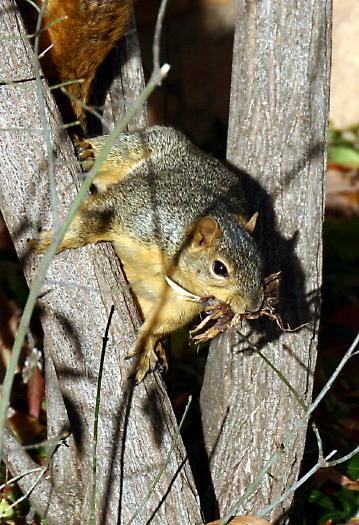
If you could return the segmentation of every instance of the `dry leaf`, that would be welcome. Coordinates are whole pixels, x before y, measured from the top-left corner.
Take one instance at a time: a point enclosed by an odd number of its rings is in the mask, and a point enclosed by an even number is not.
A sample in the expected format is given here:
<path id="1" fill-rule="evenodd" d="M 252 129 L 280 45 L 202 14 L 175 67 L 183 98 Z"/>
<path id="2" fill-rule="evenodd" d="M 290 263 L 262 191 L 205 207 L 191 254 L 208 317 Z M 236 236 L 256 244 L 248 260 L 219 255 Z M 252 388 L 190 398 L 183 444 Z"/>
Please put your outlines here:
<path id="1" fill-rule="evenodd" d="M 330 467 L 318 470 L 313 477 L 313 486 L 319 490 L 325 483 L 329 481 L 336 484 L 341 486 L 345 486 L 346 488 L 350 488 L 350 485 L 357 483 L 334 468 Z M 357 489 L 350 489 L 353 490 L 359 490 Z"/>
<path id="2" fill-rule="evenodd" d="M 359 216 L 359 172 L 357 169 L 345 168 L 346 167 L 331 164 L 327 172 L 326 185 L 326 211 L 335 215 L 354 216 Z"/>
<path id="3" fill-rule="evenodd" d="M 0 251 L 12 254 L 16 252 L 15 251 L 12 243 L 11 238 L 1 213 L 0 214 Z"/>
<path id="4" fill-rule="evenodd" d="M 36 367 L 32 368 L 30 377 L 28 383 L 27 394 L 27 398 L 29 411 L 29 415 L 35 418 L 35 419 L 39 419 L 41 405 L 45 392 L 45 379 L 40 370 Z"/>
<path id="5" fill-rule="evenodd" d="M 7 419 L 8 423 L 10 427 L 17 437 L 21 443 L 31 443 L 40 441 L 46 439 L 46 426 L 37 419 L 26 414 L 18 411 L 13 411 L 13 415 Z"/>
<path id="6" fill-rule="evenodd" d="M 201 343 L 211 339 L 228 329 L 239 324 L 244 319 L 257 319 L 262 316 L 266 316 L 276 321 L 277 325 L 284 331 L 295 331 L 306 325 L 301 325 L 293 329 L 284 326 L 281 318 L 275 310 L 275 305 L 278 303 L 281 271 L 267 277 L 264 282 L 265 284 L 264 301 L 260 309 L 256 312 L 247 312 L 235 315 L 229 305 L 211 296 L 202 298 L 203 311 L 207 316 L 199 323 L 195 329 L 190 332 L 192 338 L 196 343 Z M 210 325 L 205 332 L 198 333 L 209 324 Z"/>
<path id="7" fill-rule="evenodd" d="M 3 378 L 11 356 L 11 350 L 18 327 L 21 311 L 14 301 L 9 299 L 0 292 L 0 381 Z M 19 371 L 18 367 L 17 371 Z"/>
<path id="8" fill-rule="evenodd" d="M 347 483 L 344 485 L 346 489 L 354 491 L 359 491 L 359 480 L 354 480 L 356 481 L 351 481 Z M 359 523 L 357 524 L 359 525 Z"/>
<path id="9" fill-rule="evenodd" d="M 42 353 L 34 346 L 28 351 L 22 372 L 22 377 L 25 384 L 27 384 L 27 398 L 29 411 L 29 415 L 35 418 L 39 418 L 42 399 L 43 399 L 45 391 L 45 380 L 42 371 L 43 366 L 42 363 Z"/>

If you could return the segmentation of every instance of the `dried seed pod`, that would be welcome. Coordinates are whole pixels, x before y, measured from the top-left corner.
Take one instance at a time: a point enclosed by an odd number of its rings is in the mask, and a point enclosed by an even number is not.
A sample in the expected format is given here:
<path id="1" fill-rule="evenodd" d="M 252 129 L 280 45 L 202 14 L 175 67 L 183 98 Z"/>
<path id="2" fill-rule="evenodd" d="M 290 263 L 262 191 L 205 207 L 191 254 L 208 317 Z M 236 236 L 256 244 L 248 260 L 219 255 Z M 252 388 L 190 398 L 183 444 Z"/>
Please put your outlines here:
<path id="1" fill-rule="evenodd" d="M 212 339 L 229 328 L 236 326 L 244 319 L 257 319 L 262 316 L 267 316 L 274 320 L 282 331 L 295 331 L 307 325 L 303 324 L 293 329 L 288 326 L 284 327 L 281 317 L 275 310 L 275 306 L 279 301 L 279 295 L 281 272 L 277 272 L 267 277 L 264 281 L 265 287 L 263 304 L 259 310 L 255 312 L 245 312 L 241 314 L 234 315 L 234 314 L 229 304 L 222 302 L 211 296 L 202 298 L 201 302 L 203 306 L 202 310 L 206 315 L 202 321 L 190 332 L 192 338 L 196 343 L 201 343 Z M 197 333 L 209 326 L 203 333 Z"/>

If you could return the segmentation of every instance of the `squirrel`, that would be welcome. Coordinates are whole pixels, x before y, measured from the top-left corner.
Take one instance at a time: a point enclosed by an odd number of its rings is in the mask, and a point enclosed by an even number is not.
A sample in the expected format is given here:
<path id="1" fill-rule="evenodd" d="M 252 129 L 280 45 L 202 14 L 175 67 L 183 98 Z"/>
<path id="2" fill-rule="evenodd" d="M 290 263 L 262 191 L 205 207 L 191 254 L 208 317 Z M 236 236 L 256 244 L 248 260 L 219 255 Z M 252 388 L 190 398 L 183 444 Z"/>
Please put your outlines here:
<path id="1" fill-rule="evenodd" d="M 175 290 L 176 286 L 200 298 L 212 296 L 228 304 L 235 314 L 259 310 L 263 301 L 264 284 L 261 255 L 251 235 L 258 214 L 246 221 L 246 201 L 239 177 L 219 161 L 196 147 L 180 131 L 164 126 L 153 126 L 141 130 L 122 134 L 111 150 L 94 181 L 95 191 L 90 194 L 80 207 L 58 250 L 81 247 L 86 244 L 107 241 L 111 242 L 123 265 L 126 276 L 136 298 L 143 321 L 132 355 L 139 354 L 135 372 L 138 383 L 160 362 L 167 369 L 167 360 L 161 341 L 166 335 L 189 323 L 201 312 L 201 302 L 189 301 Z M 52 62 L 53 73 L 46 76 L 53 80 L 74 80 L 79 77 L 85 77 L 84 84 L 73 84 L 73 96 L 87 104 L 92 80 L 99 65 L 124 32 L 128 18 L 128 3 L 123 0 L 49 0 L 43 23 L 47 28 L 53 20 L 65 15 L 69 19 L 49 27 L 43 45 L 53 42 L 45 68 Z M 76 141 L 78 153 L 87 170 L 106 142 L 106 136 Z M 42 231 L 37 239 L 30 241 L 37 253 L 44 253 L 52 240 L 54 232 Z M 82 105 L 74 101 L 74 111 L 81 119 Z"/>

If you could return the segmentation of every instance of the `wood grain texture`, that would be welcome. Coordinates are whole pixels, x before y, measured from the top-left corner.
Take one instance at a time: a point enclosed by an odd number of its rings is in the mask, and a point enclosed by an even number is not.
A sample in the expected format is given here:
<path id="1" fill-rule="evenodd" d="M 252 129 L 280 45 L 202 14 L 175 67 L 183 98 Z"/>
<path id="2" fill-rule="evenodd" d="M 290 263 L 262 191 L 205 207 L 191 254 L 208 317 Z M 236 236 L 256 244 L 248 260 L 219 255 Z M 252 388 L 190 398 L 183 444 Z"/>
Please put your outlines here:
<path id="1" fill-rule="evenodd" d="M 28 473 L 25 477 L 27 483 L 20 479 L 19 486 L 27 490 L 36 483 L 36 485 L 33 491 L 32 498 L 36 500 L 37 510 L 48 516 L 50 524 L 59 525 L 63 525 L 65 518 L 65 508 L 67 516 L 78 515 L 79 510 L 76 506 L 76 499 L 70 496 L 69 500 L 66 499 L 69 495 L 71 484 L 71 475 L 69 475 L 69 486 L 67 490 L 62 492 L 54 490 L 51 482 L 46 475 L 42 475 L 40 480 L 40 471 Z M 9 429 L 5 428 L 4 453 L 7 465 L 11 465 L 12 472 L 24 473 L 39 467 L 19 444 L 13 434 Z M 75 502 L 75 507 L 71 507 L 73 502 Z M 70 518 L 69 522 L 73 523 Z"/>
<path id="2" fill-rule="evenodd" d="M 308 323 L 306 327 L 295 333 L 281 333 L 270 321 L 252 322 L 242 328 L 286 378 L 307 404 L 311 399 L 319 320 L 322 254 L 323 189 L 326 166 L 326 129 L 328 114 L 330 63 L 331 2 L 279 0 L 273 2 L 259 1 L 238 1 L 233 64 L 228 149 L 228 160 L 242 172 L 243 183 L 249 198 L 250 212 L 259 211 L 259 226 L 257 234 L 264 257 L 266 274 L 281 270 L 283 274 L 280 313 L 292 326 Z M 234 331 L 215 340 L 211 346 L 201 398 L 204 433 L 218 508 L 221 516 L 238 500 L 304 412 L 287 387 L 258 355 L 246 349 Z M 281 494 L 294 482 L 298 474 L 305 440 L 304 428 L 288 446 L 254 494 L 240 509 L 243 514 L 254 514 Z M 265 518 L 271 521 L 286 514 L 291 502 L 286 501 Z"/>
<path id="3" fill-rule="evenodd" d="M 101 402 L 98 453 L 97 524 L 126 523 L 146 494 L 166 455 L 176 428 L 175 419 L 159 374 L 152 375 L 136 389 L 127 380 L 130 363 L 124 359 L 134 344 L 139 320 L 118 262 L 110 245 L 97 245 L 63 253 L 55 257 L 48 272 L 43 296 L 39 303 L 45 336 L 46 384 L 49 436 L 53 436 L 65 424 L 70 424 L 72 432 L 68 447 L 63 446 L 56 452 L 51 471 L 52 494 L 46 516 L 50 525 L 60 523 L 77 524 L 86 522 L 91 481 L 91 453 L 96 384 L 103 337 L 111 305 L 115 307 L 105 359 Z M 27 252 L 26 238 L 36 236 L 37 228 L 51 229 L 53 222 L 49 206 L 49 188 L 46 152 L 41 133 L 22 131 L 0 132 L 0 205 L 20 259 L 23 263 L 25 276 L 31 286 L 41 257 Z M 178 442 L 165 473 L 143 511 L 133 523 L 137 524 L 194 523 L 200 521 L 197 496 L 182 444 Z M 76 193 L 82 176 L 74 166 L 73 148 L 66 134 L 59 131 L 60 116 L 44 84 L 46 116 L 51 133 L 56 160 L 56 177 L 59 214 L 62 219 Z M 0 86 L 0 127 L 41 129 L 34 80 L 27 80 L 16 86 Z M 16 67 L 16 79 L 28 79 L 34 76 L 28 65 L 32 63 L 31 50 L 26 40 L 4 41 L 0 61 L 0 74 L 2 78 Z M 13 35 L 24 31 L 13 1 L 5 0 L 1 9 L 1 34 Z M 137 61 L 133 71 L 130 98 L 142 87 L 142 77 L 138 78 L 140 67 Z M 8 463 L 13 474 L 21 473 L 21 462 L 14 463 L 8 454 Z M 25 491 L 29 485 L 29 478 L 25 477 L 20 484 Z M 36 507 L 37 496 L 35 491 L 31 500 Z M 128 64 L 126 77 L 132 76 Z"/>

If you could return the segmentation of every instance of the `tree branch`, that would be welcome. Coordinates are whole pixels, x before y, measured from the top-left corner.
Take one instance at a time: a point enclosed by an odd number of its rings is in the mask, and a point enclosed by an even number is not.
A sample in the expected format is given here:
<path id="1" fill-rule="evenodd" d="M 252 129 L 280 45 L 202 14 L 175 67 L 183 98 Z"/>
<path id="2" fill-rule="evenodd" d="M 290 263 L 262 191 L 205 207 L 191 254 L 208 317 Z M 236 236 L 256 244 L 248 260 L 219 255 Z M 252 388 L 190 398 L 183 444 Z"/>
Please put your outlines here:
<path id="1" fill-rule="evenodd" d="M 282 270 L 281 305 L 283 319 L 292 326 L 309 323 L 298 332 L 284 333 L 272 326 L 270 321 L 252 322 L 241 330 L 290 384 L 305 405 L 310 405 L 319 322 L 322 257 L 323 184 L 326 167 L 326 133 L 329 93 L 331 4 L 329 0 L 320 3 L 310 0 L 299 11 L 295 2 L 284 0 L 274 3 L 238 2 L 233 65 L 227 158 L 237 169 L 249 202 L 248 216 L 259 210 L 257 239 L 264 258 L 265 276 Z M 237 499 L 256 478 L 266 461 L 282 442 L 288 430 L 295 428 L 296 422 L 303 414 L 303 408 L 274 371 L 233 332 L 217 338 L 211 345 L 201 397 L 203 429 L 215 492 L 221 516 L 225 515 Z M 240 512 L 254 514 L 280 496 L 283 490 L 293 484 L 299 470 L 305 439 L 305 428 L 298 432 L 290 447 L 281 452 L 280 457 L 249 500 L 243 501 Z M 277 519 L 282 510 L 278 509 L 271 512 L 270 520 Z M 291 503 L 287 500 L 285 510 Z"/>
<path id="2" fill-rule="evenodd" d="M 62 521 L 71 524 L 83 523 L 87 516 L 91 485 L 92 424 L 96 393 L 96 379 L 101 349 L 101 338 L 111 306 L 116 305 L 111 327 L 102 383 L 102 398 L 107 402 L 101 404 L 97 452 L 98 476 L 96 504 L 99 524 L 111 524 L 128 520 L 146 493 L 176 432 L 176 421 L 159 374 L 154 374 L 134 390 L 127 380 L 130 365 L 124 359 L 134 344 L 139 320 L 119 265 L 110 245 L 99 245 L 62 253 L 54 258 L 47 275 L 50 280 L 66 282 L 70 276 L 80 287 L 45 286 L 40 302 L 45 340 L 46 370 L 52 373 L 47 378 L 47 396 L 52 396 L 51 390 L 58 387 L 50 382 L 56 372 L 64 406 L 56 414 L 56 402 L 50 403 L 48 414 L 48 429 L 51 436 L 59 418 L 64 418 L 64 407 L 73 433 L 62 464 L 55 457 L 51 472 L 52 487 L 63 486 L 67 475 L 71 494 L 67 493 L 63 500 Z M 51 228 L 51 214 L 48 197 L 50 184 L 44 175 L 47 159 L 41 135 L 14 131 L 0 134 L 0 197 L 3 214 L 20 258 L 23 262 L 25 275 L 29 283 L 33 281 L 40 260 L 39 256 L 28 253 L 25 239 L 36 236 L 37 227 Z M 179 440 L 165 472 L 141 515 L 143 522 L 149 519 L 156 508 L 156 519 L 162 523 L 195 522 L 200 520 L 197 496 L 182 444 Z M 59 126 L 60 118 L 44 82 L 46 116 L 56 157 L 55 162 L 59 217 L 62 221 L 79 186 L 79 174 L 74 168 L 76 162 L 70 142 Z M 0 89 L 2 99 L 6 98 L 8 111 L 0 116 L 2 128 L 11 129 L 17 128 L 42 129 L 32 80 L 11 85 L 3 85 Z M 1 75 L 11 80 L 33 78 L 29 65 L 32 56 L 28 40 L 7 40 L 0 58 Z M 15 7 L 13 2 L 6 0 L 1 17 L 1 34 L 14 35 L 22 21 L 14 17 Z M 137 63 L 134 74 L 140 70 Z"/>

